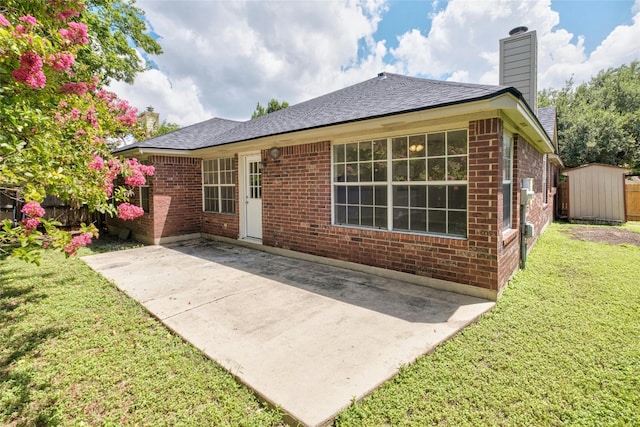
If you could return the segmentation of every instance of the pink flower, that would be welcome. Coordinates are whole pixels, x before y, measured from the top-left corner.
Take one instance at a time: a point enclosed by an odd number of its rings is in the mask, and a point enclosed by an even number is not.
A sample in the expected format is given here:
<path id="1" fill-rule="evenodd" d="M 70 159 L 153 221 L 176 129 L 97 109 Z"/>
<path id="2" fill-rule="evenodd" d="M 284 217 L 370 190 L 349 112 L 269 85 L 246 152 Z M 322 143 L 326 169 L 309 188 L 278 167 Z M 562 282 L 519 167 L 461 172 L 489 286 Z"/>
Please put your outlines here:
<path id="1" fill-rule="evenodd" d="M 154 166 L 148 165 L 144 165 L 140 164 L 138 168 L 142 173 L 148 176 L 153 176 L 155 171 L 155 170 Z"/>
<path id="2" fill-rule="evenodd" d="M 63 250 L 70 256 L 75 255 L 79 247 L 83 247 L 91 243 L 93 235 L 90 233 L 83 233 L 73 237 L 71 243 L 64 246 Z"/>
<path id="3" fill-rule="evenodd" d="M 28 230 L 32 230 L 36 228 L 37 228 L 40 223 L 39 219 L 33 218 L 26 218 L 22 220 L 22 222 L 23 226 Z"/>
<path id="4" fill-rule="evenodd" d="M 143 174 L 139 172 L 134 172 L 132 175 L 125 178 L 125 184 L 128 185 L 132 186 L 139 187 L 145 184 L 146 182 L 145 178 Z"/>
<path id="5" fill-rule="evenodd" d="M 0 25 L 3 26 L 11 26 L 11 23 L 6 19 L 4 15 L 0 13 Z"/>
<path id="6" fill-rule="evenodd" d="M 52 68 L 56 71 L 61 71 L 70 68 L 74 65 L 75 58 L 72 54 L 68 53 L 56 53 L 55 56 L 50 54 L 49 59 L 49 63 Z"/>
<path id="7" fill-rule="evenodd" d="M 139 217 L 144 215 L 144 209 L 126 202 L 118 205 L 118 218 L 125 220 L 132 220 Z"/>
<path id="8" fill-rule="evenodd" d="M 94 160 L 88 164 L 90 169 L 100 171 L 104 169 L 104 162 L 103 158 L 97 155 L 93 155 Z"/>
<path id="9" fill-rule="evenodd" d="M 79 11 L 74 10 L 70 9 L 67 9 L 63 11 L 58 13 L 57 16 L 61 21 L 65 22 L 70 18 L 75 17 L 80 15 Z"/>
<path id="10" fill-rule="evenodd" d="M 72 83 L 67 83 L 61 86 L 59 90 L 61 93 L 70 94 L 76 94 L 81 96 L 85 94 L 88 89 L 88 85 L 84 82 L 70 82 Z"/>
<path id="11" fill-rule="evenodd" d="M 132 126 L 136 123 L 138 119 L 137 114 L 137 109 L 133 108 L 116 118 L 116 120 L 126 125 Z"/>
<path id="12" fill-rule="evenodd" d="M 36 18 L 30 15 L 26 15 L 19 18 L 20 21 L 24 22 L 29 25 L 36 26 L 38 25 Z"/>
<path id="13" fill-rule="evenodd" d="M 87 31 L 87 27 L 84 23 L 74 22 L 70 22 L 67 29 L 60 29 L 59 32 L 63 38 L 68 42 L 72 44 L 84 44 L 88 43 Z"/>
<path id="14" fill-rule="evenodd" d="M 97 128 L 98 128 L 98 121 L 94 107 L 91 107 L 87 112 L 85 116 L 86 121 L 90 123 L 92 127 Z"/>
<path id="15" fill-rule="evenodd" d="M 40 218 L 45 215 L 45 211 L 38 202 L 32 201 L 27 203 L 22 207 L 21 212 L 32 218 Z"/>
<path id="16" fill-rule="evenodd" d="M 44 87 L 46 82 L 46 78 L 42 71 L 43 61 L 36 52 L 25 52 L 21 55 L 20 64 L 20 68 L 12 72 L 12 75 L 16 81 L 25 83 L 35 89 Z"/>

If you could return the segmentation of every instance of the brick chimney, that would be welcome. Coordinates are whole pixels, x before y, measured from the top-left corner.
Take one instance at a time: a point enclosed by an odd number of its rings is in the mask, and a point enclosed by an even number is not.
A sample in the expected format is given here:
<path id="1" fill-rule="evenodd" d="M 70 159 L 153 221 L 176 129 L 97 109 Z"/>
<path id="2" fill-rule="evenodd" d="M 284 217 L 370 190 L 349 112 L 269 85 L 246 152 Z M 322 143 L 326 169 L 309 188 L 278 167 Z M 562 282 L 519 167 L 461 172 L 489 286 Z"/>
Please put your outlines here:
<path id="1" fill-rule="evenodd" d="M 499 84 L 514 87 L 520 91 L 533 112 L 537 115 L 537 39 L 535 31 L 528 31 L 528 27 L 517 27 L 509 32 L 509 37 L 500 40 L 500 59 Z"/>

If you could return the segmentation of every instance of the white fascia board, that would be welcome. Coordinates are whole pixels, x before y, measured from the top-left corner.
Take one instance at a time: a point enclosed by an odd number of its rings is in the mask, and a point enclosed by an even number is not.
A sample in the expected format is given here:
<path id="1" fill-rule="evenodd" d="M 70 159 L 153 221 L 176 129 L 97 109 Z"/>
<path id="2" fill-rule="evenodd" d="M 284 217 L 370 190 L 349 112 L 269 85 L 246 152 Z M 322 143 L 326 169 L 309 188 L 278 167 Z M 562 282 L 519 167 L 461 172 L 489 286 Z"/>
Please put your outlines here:
<path id="1" fill-rule="evenodd" d="M 495 108 L 502 110 L 507 117 L 511 120 L 516 127 L 518 132 L 527 137 L 531 144 L 543 153 L 555 153 L 553 144 L 550 138 L 546 133 L 539 121 L 525 104 L 520 100 L 511 94 L 506 93 L 490 101 Z"/>

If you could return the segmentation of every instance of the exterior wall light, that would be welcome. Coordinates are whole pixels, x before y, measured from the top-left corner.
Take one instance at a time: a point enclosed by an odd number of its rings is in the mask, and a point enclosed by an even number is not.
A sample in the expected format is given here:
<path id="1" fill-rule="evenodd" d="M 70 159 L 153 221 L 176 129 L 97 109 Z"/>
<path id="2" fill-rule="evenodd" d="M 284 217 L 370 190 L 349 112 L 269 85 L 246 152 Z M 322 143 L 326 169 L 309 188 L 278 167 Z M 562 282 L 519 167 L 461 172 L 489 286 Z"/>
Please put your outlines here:
<path id="1" fill-rule="evenodd" d="M 281 151 L 279 147 L 273 147 L 269 149 L 268 154 L 269 152 L 269 157 L 275 160 L 279 158 L 281 155 Z"/>

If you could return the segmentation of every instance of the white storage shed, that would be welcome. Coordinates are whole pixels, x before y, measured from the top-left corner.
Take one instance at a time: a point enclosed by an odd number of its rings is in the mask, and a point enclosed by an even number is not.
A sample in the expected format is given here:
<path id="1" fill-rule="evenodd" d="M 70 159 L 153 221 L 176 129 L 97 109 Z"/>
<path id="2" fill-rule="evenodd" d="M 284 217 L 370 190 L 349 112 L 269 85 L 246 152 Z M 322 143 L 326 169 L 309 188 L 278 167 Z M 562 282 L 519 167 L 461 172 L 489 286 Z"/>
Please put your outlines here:
<path id="1" fill-rule="evenodd" d="M 589 164 L 575 168 L 566 170 L 562 173 L 568 177 L 569 195 L 568 217 L 569 221 L 601 223 L 622 223 L 626 221 L 625 204 L 625 176 L 631 169 L 617 166 L 601 164 Z"/>

